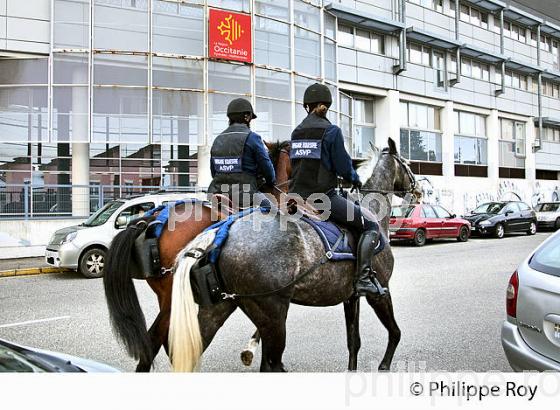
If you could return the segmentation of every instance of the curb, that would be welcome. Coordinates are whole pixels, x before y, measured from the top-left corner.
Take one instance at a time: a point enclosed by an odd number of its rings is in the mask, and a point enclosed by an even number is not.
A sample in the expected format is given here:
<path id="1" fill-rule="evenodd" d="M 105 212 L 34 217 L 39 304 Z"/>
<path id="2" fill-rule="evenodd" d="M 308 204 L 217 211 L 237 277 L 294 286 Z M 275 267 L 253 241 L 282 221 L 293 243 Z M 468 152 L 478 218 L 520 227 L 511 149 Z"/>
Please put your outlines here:
<path id="1" fill-rule="evenodd" d="M 29 268 L 15 269 L 0 271 L 0 278 L 4 277 L 23 276 L 58 273 L 73 272 L 69 269 L 50 267 L 38 267 L 36 268 Z"/>

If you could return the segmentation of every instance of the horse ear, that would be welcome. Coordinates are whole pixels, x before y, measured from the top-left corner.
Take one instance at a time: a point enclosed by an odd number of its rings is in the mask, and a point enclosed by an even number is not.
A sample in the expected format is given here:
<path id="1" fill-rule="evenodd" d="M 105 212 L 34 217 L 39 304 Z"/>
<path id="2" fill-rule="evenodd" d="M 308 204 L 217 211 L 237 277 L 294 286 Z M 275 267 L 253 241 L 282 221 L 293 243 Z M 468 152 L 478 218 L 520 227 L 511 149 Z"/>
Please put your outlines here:
<path id="1" fill-rule="evenodd" d="M 271 151 L 273 149 L 274 145 L 274 143 L 271 143 L 265 140 L 263 140 L 264 143 L 268 150 Z"/>
<path id="2" fill-rule="evenodd" d="M 393 155 L 394 155 L 398 154 L 396 145 L 395 141 L 391 138 L 388 138 L 389 153 Z"/>

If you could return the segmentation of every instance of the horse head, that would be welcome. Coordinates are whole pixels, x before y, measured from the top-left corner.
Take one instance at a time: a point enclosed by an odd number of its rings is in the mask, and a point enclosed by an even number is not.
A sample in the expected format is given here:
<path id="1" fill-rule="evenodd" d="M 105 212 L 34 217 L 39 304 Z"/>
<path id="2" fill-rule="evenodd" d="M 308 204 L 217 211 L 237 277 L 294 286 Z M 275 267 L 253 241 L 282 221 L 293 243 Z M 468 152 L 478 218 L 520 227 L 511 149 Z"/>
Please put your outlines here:
<path id="1" fill-rule="evenodd" d="M 275 169 L 277 185 L 276 183 L 275 195 L 281 192 L 287 193 L 288 189 L 288 185 L 292 170 L 291 167 L 291 163 L 289 154 L 290 150 L 290 141 L 284 141 L 282 142 L 278 141 L 274 143 L 264 142 L 268 149 L 271 160 Z"/>

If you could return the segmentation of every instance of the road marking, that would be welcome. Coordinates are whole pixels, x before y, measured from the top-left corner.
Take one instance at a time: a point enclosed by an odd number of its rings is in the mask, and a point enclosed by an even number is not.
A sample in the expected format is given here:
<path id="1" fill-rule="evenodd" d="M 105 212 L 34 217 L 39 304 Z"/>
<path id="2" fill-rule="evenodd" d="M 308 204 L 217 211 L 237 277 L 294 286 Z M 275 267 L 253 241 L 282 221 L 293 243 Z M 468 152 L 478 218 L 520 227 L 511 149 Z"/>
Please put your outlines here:
<path id="1" fill-rule="evenodd" d="M 69 316 L 62 316 L 58 317 L 55 317 L 42 319 L 26 321 L 7 324 L 0 325 L 0 328 L 7 328 L 11 327 L 22 326 L 32 324 L 41 323 L 59 320 L 68 319 L 71 317 Z"/>

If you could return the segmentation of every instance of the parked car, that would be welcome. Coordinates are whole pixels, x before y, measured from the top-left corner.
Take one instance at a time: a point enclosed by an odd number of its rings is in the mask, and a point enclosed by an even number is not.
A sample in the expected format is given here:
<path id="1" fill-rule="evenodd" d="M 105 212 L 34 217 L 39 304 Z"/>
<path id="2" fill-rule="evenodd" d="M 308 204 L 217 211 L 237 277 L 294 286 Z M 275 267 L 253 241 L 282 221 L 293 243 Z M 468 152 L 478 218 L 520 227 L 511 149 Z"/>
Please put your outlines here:
<path id="1" fill-rule="evenodd" d="M 28 373 L 59 372 L 118 372 L 118 370 L 105 364 L 82 358 L 72 356 L 61 353 L 54 352 L 23 346 L 0 339 L 0 373 L 5 372 L 24 372 Z"/>
<path id="2" fill-rule="evenodd" d="M 403 207 L 396 206 L 392 208 L 389 226 L 391 240 L 406 240 L 411 241 L 417 246 L 423 246 L 428 239 L 443 238 L 455 238 L 462 242 L 468 241 L 470 234 L 470 223 L 463 219 L 457 217 L 438 205 L 417 204 Z"/>
<path id="3" fill-rule="evenodd" d="M 530 256 L 525 259 L 511 277 L 507 290 L 506 306 L 507 318 L 503 323 L 501 334 L 502 347 L 511 366 L 515 371 L 534 370 L 542 371 L 549 370 L 560 371 L 560 232 L 557 232 L 540 245 Z"/>
<path id="4" fill-rule="evenodd" d="M 560 202 L 550 202 L 538 204 L 535 209 L 537 218 L 537 225 L 539 229 L 543 229 L 550 228 L 557 230 L 560 228 Z"/>
<path id="5" fill-rule="evenodd" d="M 527 204 L 519 201 L 505 201 L 501 202 L 490 202 L 480 205 L 464 218 L 471 223 L 471 230 L 473 234 L 488 235 L 492 235 L 497 238 L 503 238 L 506 233 L 515 232 L 525 232 L 530 235 L 534 235 L 537 230 L 537 219 L 535 211 L 530 208 Z"/>
<path id="6" fill-rule="evenodd" d="M 56 231 L 51 238 L 45 252 L 45 259 L 47 264 L 57 267 L 75 269 L 88 278 L 98 278 L 103 276 L 103 270 L 107 250 L 114 236 L 132 220 L 141 216 L 147 211 L 162 204 L 186 198 L 186 194 L 155 194 L 124 200 L 117 200 L 111 201 L 94 213 L 82 224 L 68 227 Z"/>

